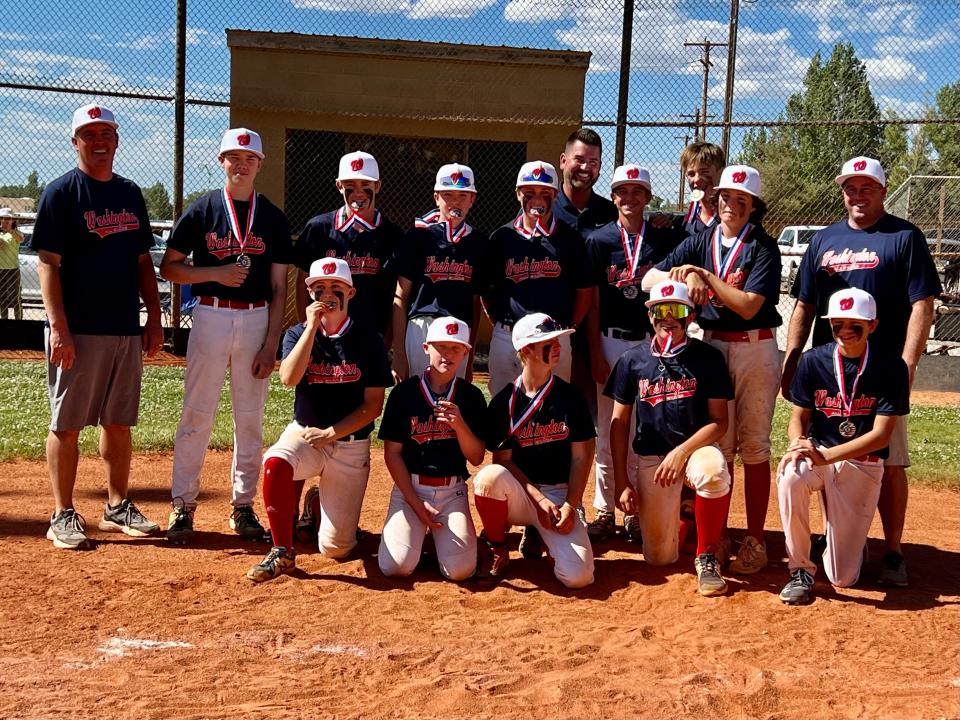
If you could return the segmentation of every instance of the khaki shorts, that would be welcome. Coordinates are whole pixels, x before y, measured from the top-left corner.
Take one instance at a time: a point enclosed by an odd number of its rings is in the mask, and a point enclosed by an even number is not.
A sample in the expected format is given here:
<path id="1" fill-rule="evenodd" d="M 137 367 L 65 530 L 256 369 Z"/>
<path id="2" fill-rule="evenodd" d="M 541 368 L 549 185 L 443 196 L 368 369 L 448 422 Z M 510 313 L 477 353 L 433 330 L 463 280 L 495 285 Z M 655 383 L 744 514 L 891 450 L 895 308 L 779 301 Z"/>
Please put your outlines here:
<path id="1" fill-rule="evenodd" d="M 142 373 L 142 342 L 140 336 L 73 335 L 76 354 L 73 366 L 67 371 L 50 363 L 49 328 L 45 332 L 45 344 L 48 367 L 48 394 L 51 411 L 50 431 L 78 431 L 87 426 L 106 425 L 132 426 L 137 425 Z"/>
<path id="2" fill-rule="evenodd" d="M 885 462 L 885 466 L 905 467 L 909 467 L 911 463 L 909 455 L 907 428 L 907 416 L 898 416 L 888 447 L 889 455 Z"/>

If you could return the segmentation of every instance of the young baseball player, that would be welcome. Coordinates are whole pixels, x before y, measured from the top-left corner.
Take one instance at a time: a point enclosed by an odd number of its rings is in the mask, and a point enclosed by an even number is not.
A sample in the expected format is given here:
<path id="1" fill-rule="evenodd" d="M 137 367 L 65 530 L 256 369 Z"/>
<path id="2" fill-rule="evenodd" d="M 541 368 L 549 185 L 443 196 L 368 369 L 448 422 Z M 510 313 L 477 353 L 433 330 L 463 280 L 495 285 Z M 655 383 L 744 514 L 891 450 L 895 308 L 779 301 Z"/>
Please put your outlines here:
<path id="1" fill-rule="evenodd" d="M 696 235 L 715 226 L 719 221 L 718 211 L 714 187 L 726 164 L 725 153 L 721 147 L 707 142 L 694 142 L 684 148 L 681 157 L 681 166 L 689 188 L 690 203 L 686 214 L 683 219 L 682 227 L 689 236 Z"/>
<path id="2" fill-rule="evenodd" d="M 510 560 L 504 537 L 510 525 L 534 526 L 554 561 L 554 574 L 566 587 L 581 588 L 593 583 L 594 559 L 586 527 L 577 514 L 593 457 L 595 430 L 582 395 L 554 373 L 561 356 L 560 338 L 573 333 L 544 313 L 533 313 L 520 318 L 513 326 L 512 340 L 523 369 L 518 377 L 493 397 L 487 415 L 487 446 L 493 453 L 492 463 L 478 472 L 474 479 L 476 507 L 484 528 L 477 575 L 501 579 Z"/>
<path id="3" fill-rule="evenodd" d="M 876 302 L 871 294 L 854 287 L 832 293 L 825 317 L 829 321 L 834 341 L 804 352 L 791 383 L 790 394 L 794 406 L 788 429 L 790 444 L 778 467 L 778 497 L 786 541 L 790 579 L 779 595 L 785 604 L 804 604 L 812 601 L 816 565 L 810 555 L 809 497 L 815 492 L 819 492 L 826 531 L 826 549 L 823 556 L 824 573 L 835 587 L 850 587 L 859 579 L 868 532 L 879 501 L 884 461 L 898 417 L 909 413 L 909 383 L 907 367 L 899 354 L 873 342 L 871 335 L 878 326 Z"/>
<path id="4" fill-rule="evenodd" d="M 244 539 L 259 540 L 265 532 L 252 507 L 256 495 L 263 444 L 262 434 L 263 414 L 283 322 L 291 247 L 289 226 L 283 212 L 255 189 L 255 181 L 264 161 L 260 135 L 245 128 L 229 129 L 222 138 L 218 159 L 226 178 L 225 186 L 196 200 L 176 223 L 159 270 L 164 278 L 176 283 L 190 284 L 199 301 L 192 314 L 193 323 L 188 344 L 183 407 L 175 442 L 172 481 L 173 508 L 166 535 L 171 542 L 186 543 L 194 536 L 194 519 L 204 459 L 228 366 L 234 431 L 231 527 Z"/>
<path id="5" fill-rule="evenodd" d="M 297 505 L 295 482 L 319 475 L 318 499 L 320 510 L 318 545 L 322 554 L 335 559 L 345 558 L 357 543 L 357 529 L 370 466 L 370 435 L 383 406 L 385 388 L 392 385 L 388 356 L 377 332 L 349 318 L 349 302 L 357 294 L 347 261 L 339 258 L 323 258 L 314 262 L 305 281 L 313 302 L 306 308 L 306 322 L 289 328 L 284 338 L 280 378 L 286 387 L 295 386 L 294 418 L 274 445 L 264 455 L 263 495 L 274 545 L 262 562 L 248 570 L 247 577 L 254 582 L 264 582 L 296 568 L 292 522 Z"/>
<path id="6" fill-rule="evenodd" d="M 553 216 L 553 203 L 558 191 L 557 172 L 549 163 L 534 161 L 522 165 L 517 177 L 516 192 L 521 209 L 515 220 L 499 228 L 491 235 L 486 276 L 490 284 L 485 300 L 486 310 L 494 326 L 491 340 L 489 362 L 491 393 L 496 394 L 520 374 L 521 366 L 511 340 L 512 327 L 521 317 L 534 312 L 546 313 L 566 327 L 575 326 L 585 317 L 593 295 L 584 243 L 579 234 Z M 554 374 L 569 382 L 571 362 L 569 338 L 560 336 L 561 355 Z"/>
<path id="7" fill-rule="evenodd" d="M 611 196 L 618 212 L 618 219 L 593 232 L 587 239 L 587 253 L 590 260 L 593 281 L 597 287 L 596 299 L 591 305 L 586 322 L 598 414 L 598 430 L 594 506 L 598 512 L 587 531 L 594 540 L 606 539 L 615 531 L 615 501 L 609 438 L 609 430 L 613 401 L 602 393 L 613 365 L 624 352 L 645 340 L 651 331 L 644 303 L 650 297 L 640 289 L 640 282 L 647 271 L 666 256 L 683 237 L 672 229 L 659 229 L 644 221 L 644 211 L 651 198 L 651 183 L 648 169 L 628 163 L 615 169 L 611 185 Z M 631 540 L 640 541 L 639 522 L 635 515 L 624 519 L 624 527 Z M 635 455 L 627 461 L 635 468 Z"/>
<path id="8" fill-rule="evenodd" d="M 871 346 L 880 351 L 900 355 L 907 364 L 911 381 L 926 344 L 933 319 L 934 300 L 943 290 L 923 232 L 907 221 L 885 212 L 886 176 L 878 160 L 860 156 L 847 161 L 834 181 L 840 186 L 847 217 L 817 233 L 803 257 L 798 274 L 797 302 L 791 317 L 784 360 L 782 388 L 786 397 L 803 347 L 813 325 L 813 346 L 831 341 L 830 329 L 824 320 L 813 321 L 826 310 L 828 300 L 834 292 L 847 287 L 857 287 L 872 294 L 877 304 L 878 328 L 871 338 Z M 901 546 L 908 492 L 905 468 L 910 465 L 905 418 L 898 422 L 889 444 L 879 508 L 887 549 L 882 561 L 881 585 L 907 587 L 908 577 Z"/>
<path id="9" fill-rule="evenodd" d="M 678 536 L 681 489 L 685 483 L 695 491 L 695 509 L 698 531 L 695 565 L 700 594 L 711 597 L 727 592 L 717 556 L 729 506 L 731 479 L 720 449 L 715 445 L 726 432 L 729 402 L 734 392 L 721 353 L 703 342 L 687 336 L 686 330 L 695 315 L 695 306 L 688 295 L 685 284 L 668 279 L 654 286 L 646 303 L 654 330 L 653 340 L 630 349 L 618 359 L 604 391 L 613 401 L 610 435 L 618 506 L 626 513 L 639 514 L 644 557 L 651 565 L 669 565 L 679 558 Z M 636 470 L 628 470 L 629 438 L 634 405 L 636 427 L 632 448 L 637 457 Z"/>
<path id="10" fill-rule="evenodd" d="M 345 155 L 340 159 L 336 185 L 345 203 L 339 209 L 319 215 L 308 221 L 294 248 L 294 262 L 300 270 L 300 279 L 305 278 L 313 262 L 322 257 L 337 257 L 348 261 L 357 291 L 356 299 L 350 305 L 351 318 L 387 337 L 389 328 L 396 278 L 387 265 L 402 240 L 402 231 L 376 208 L 377 196 L 381 189 L 380 171 L 376 159 L 368 153 L 357 151 Z M 304 286 L 298 283 L 297 305 L 301 318 L 308 301 Z"/>
<path id="11" fill-rule="evenodd" d="M 475 572 L 477 556 L 476 533 L 471 515 L 466 480 L 469 475 L 466 462 L 478 467 L 484 459 L 483 425 L 487 406 L 482 391 L 456 375 L 470 353 L 470 327 L 455 317 L 440 317 L 431 323 L 420 351 L 428 357 L 428 366 L 421 376 L 409 377 L 390 392 L 378 435 L 384 442 L 384 459 L 394 483 L 378 553 L 379 567 L 385 576 L 409 576 L 417 566 L 426 532 L 432 535 L 441 571 L 446 578 L 457 581 L 469 578 Z"/>
<path id="12" fill-rule="evenodd" d="M 744 464 L 747 534 L 730 569 L 737 574 L 753 574 L 767 565 L 764 529 L 770 490 L 770 433 L 780 379 L 780 365 L 774 329 L 782 323 L 778 310 L 781 257 L 774 241 L 760 226 L 766 207 L 760 196 L 760 174 L 752 167 L 737 165 L 725 168 L 715 189 L 720 224 L 688 238 L 644 277 L 644 288 L 667 277 L 686 284 L 692 300 L 703 307 L 697 321 L 705 331 L 705 340 L 722 352 L 735 390 L 735 400 L 730 405 L 730 423 L 720 444 L 732 472 L 733 455 L 738 452 Z"/>
<path id="13" fill-rule="evenodd" d="M 487 236 L 465 221 L 477 195 L 473 171 L 465 165 L 449 164 L 441 167 L 437 173 L 433 196 L 438 207 L 415 221 L 415 226 L 397 249 L 396 266 L 398 278 L 393 308 L 393 371 L 398 379 L 423 375 L 429 361 L 422 350 L 428 327 L 436 317 L 452 316 L 467 322 L 471 330 L 470 343 L 474 341 L 480 314 L 480 262 L 487 249 Z M 459 377 L 472 378 L 472 357 L 458 369 Z"/>

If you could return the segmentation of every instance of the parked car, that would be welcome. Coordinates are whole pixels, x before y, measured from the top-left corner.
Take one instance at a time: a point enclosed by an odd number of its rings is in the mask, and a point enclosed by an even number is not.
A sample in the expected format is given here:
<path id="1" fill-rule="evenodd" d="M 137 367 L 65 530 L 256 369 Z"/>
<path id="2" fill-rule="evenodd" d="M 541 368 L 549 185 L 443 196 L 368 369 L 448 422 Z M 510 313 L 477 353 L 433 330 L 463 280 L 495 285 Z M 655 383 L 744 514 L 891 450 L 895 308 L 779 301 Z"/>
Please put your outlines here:
<path id="1" fill-rule="evenodd" d="M 789 291 L 795 281 L 797 270 L 803 255 L 816 232 L 826 227 L 821 225 L 798 225 L 784 227 L 777 241 L 782 260 L 781 283 L 783 291 Z"/>

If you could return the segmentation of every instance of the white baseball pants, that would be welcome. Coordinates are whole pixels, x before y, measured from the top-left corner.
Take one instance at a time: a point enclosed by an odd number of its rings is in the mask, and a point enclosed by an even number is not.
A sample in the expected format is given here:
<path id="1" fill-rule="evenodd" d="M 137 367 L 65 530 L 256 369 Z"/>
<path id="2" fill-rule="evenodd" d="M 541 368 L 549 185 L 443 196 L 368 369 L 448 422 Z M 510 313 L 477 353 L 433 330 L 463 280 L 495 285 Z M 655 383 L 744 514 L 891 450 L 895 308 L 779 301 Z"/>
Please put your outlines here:
<path id="1" fill-rule="evenodd" d="M 200 488 L 200 477 L 227 369 L 230 368 L 230 393 L 234 432 L 234 451 L 231 472 L 233 505 L 250 505 L 256 496 L 263 447 L 262 430 L 264 410 L 270 378 L 259 380 L 252 373 L 253 362 L 263 343 L 268 328 L 269 312 L 267 307 L 243 310 L 197 305 L 193 313 L 193 324 L 188 343 L 183 408 L 175 439 L 172 479 L 172 498 L 181 498 L 187 507 L 195 506 Z"/>
<path id="2" fill-rule="evenodd" d="M 522 365 L 512 344 L 512 333 L 501 323 L 495 323 L 491 338 L 488 364 L 489 368 L 489 388 L 491 395 L 495 395 L 505 386 L 512 383 L 521 374 Z M 560 359 L 557 366 L 553 369 L 553 374 L 568 382 L 570 381 L 572 360 L 570 340 L 570 335 L 560 336 L 561 352 Z"/>
<path id="3" fill-rule="evenodd" d="M 405 338 L 405 351 L 407 359 L 410 377 L 423 375 L 429 365 L 429 358 L 423 348 L 426 339 L 429 326 L 436 318 L 424 316 L 417 316 L 408 320 Z M 469 356 L 457 370 L 457 377 L 465 378 Z"/>

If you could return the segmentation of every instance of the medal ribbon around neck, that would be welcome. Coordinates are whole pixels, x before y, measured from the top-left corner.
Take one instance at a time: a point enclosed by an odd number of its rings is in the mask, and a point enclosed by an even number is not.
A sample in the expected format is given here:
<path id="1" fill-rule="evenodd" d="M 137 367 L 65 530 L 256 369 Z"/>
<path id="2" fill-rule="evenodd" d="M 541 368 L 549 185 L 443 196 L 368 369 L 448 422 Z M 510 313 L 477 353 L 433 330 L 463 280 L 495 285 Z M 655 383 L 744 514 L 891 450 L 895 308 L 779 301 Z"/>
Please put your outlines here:
<path id="1" fill-rule="evenodd" d="M 523 224 L 523 214 L 521 211 L 514 222 L 514 227 L 516 231 L 524 237 L 530 239 L 539 235 L 545 237 L 549 237 L 556 231 L 556 217 L 551 217 L 550 229 L 544 228 L 538 216 L 535 228 L 531 231 L 527 231 Z"/>
<path id="2" fill-rule="evenodd" d="M 240 250 L 240 255 L 243 255 L 250 236 L 256 211 L 257 199 L 257 194 L 255 190 L 251 196 L 249 201 L 250 205 L 247 216 L 246 228 L 245 232 L 242 236 L 239 231 L 239 221 L 232 197 L 226 186 L 222 191 L 222 197 L 230 228 L 237 240 Z"/>
<path id="3" fill-rule="evenodd" d="M 636 246 L 632 248 L 630 243 L 629 234 L 618 219 L 617 225 L 620 230 L 621 240 L 626 261 L 626 268 L 628 275 L 628 279 L 616 282 L 618 287 L 628 284 L 635 279 L 639 264 L 639 260 L 641 252 L 645 227 L 645 221 L 642 222 L 639 230 L 636 234 Z"/>
<path id="4" fill-rule="evenodd" d="M 688 346 L 688 340 L 686 339 L 677 346 L 673 346 L 673 337 L 672 332 L 668 337 L 661 352 L 657 350 L 656 337 L 651 340 L 651 353 L 654 357 L 665 358 L 671 358 L 680 354 Z"/>
<path id="5" fill-rule="evenodd" d="M 732 271 L 732 267 L 752 229 L 753 225 L 747 222 L 738 234 L 733 245 L 729 250 L 725 259 L 721 263 L 721 239 L 722 227 L 718 225 L 713 235 L 712 248 L 712 257 L 715 273 L 721 281 L 725 281 Z"/>
<path id="6" fill-rule="evenodd" d="M 700 201 L 692 201 L 688 207 L 687 213 L 684 219 L 684 223 L 688 223 L 693 219 L 699 217 L 700 207 Z"/>
<path id="7" fill-rule="evenodd" d="M 453 401 L 456 383 L 456 375 L 445 395 L 441 393 L 440 397 L 436 397 L 430 388 L 426 378 L 428 370 L 420 377 L 420 388 L 428 404 L 433 407 L 437 406 L 439 400 L 445 400 L 449 402 Z"/>
<path id="8" fill-rule="evenodd" d="M 549 380 L 540 388 L 532 399 L 530 404 L 517 421 L 514 421 L 516 401 L 518 393 L 522 393 L 522 376 L 518 377 L 514 384 L 514 390 L 511 396 L 509 404 L 509 435 L 512 436 L 516 434 L 528 423 L 530 419 L 540 408 L 551 389 L 554 383 L 554 377 L 551 373 Z"/>
<path id="9" fill-rule="evenodd" d="M 428 228 L 434 225 L 444 225 L 445 238 L 449 244 L 456 244 L 472 231 L 472 227 L 464 220 L 455 231 L 452 221 L 442 219 L 439 209 L 435 209 L 420 217 L 415 219 L 415 227 L 422 229 Z"/>
<path id="10" fill-rule="evenodd" d="M 851 392 L 848 400 L 842 360 L 839 346 L 838 344 L 834 357 L 834 370 L 840 392 L 842 408 L 847 418 L 852 416 L 852 410 L 857 388 L 860 378 L 866 367 L 869 354 L 869 344 L 865 349 L 860 361 L 854 380 Z"/>
<path id="11" fill-rule="evenodd" d="M 372 224 L 363 219 L 358 213 L 353 212 L 346 207 L 341 207 L 337 212 L 335 219 L 335 229 L 339 232 L 343 232 L 351 227 L 356 223 L 363 227 L 367 231 L 371 231 L 377 228 L 381 223 L 381 215 L 379 210 L 375 209 L 374 216 L 374 220 Z"/>
<path id="12" fill-rule="evenodd" d="M 349 330 L 352 325 L 352 319 L 348 315 L 342 324 L 331 333 L 328 333 L 321 323 L 320 327 L 320 331 L 323 336 L 331 338 L 336 338 L 341 336 Z"/>

